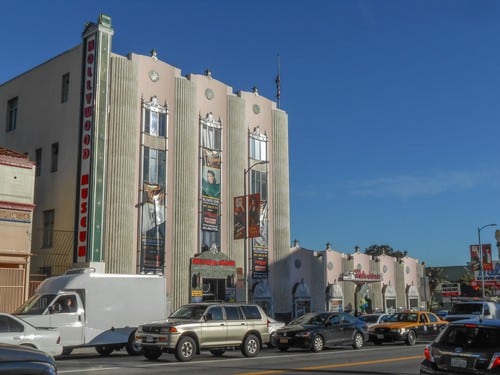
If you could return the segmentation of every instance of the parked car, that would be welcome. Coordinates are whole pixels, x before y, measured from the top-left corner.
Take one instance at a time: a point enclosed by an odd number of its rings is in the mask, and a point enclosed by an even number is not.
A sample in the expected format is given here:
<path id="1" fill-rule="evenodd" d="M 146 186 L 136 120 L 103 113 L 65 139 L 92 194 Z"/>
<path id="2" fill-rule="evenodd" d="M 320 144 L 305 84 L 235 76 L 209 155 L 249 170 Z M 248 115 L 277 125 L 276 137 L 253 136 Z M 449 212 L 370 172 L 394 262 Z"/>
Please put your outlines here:
<path id="1" fill-rule="evenodd" d="M 390 318 L 391 314 L 383 313 L 370 313 L 372 314 L 367 314 L 359 316 L 357 317 L 361 320 L 365 321 L 369 327 L 375 324 L 377 324 L 385 322 Z"/>
<path id="2" fill-rule="evenodd" d="M 368 339 L 367 324 L 348 313 L 339 312 L 317 312 L 315 313 L 307 313 L 292 321 L 284 327 L 277 330 L 277 346 L 280 351 L 285 351 L 292 347 L 309 349 L 315 352 L 319 352 L 325 348 L 337 345 L 351 345 L 356 349 L 361 348 Z"/>
<path id="3" fill-rule="evenodd" d="M 384 323 L 376 324 L 369 328 L 369 338 L 374 344 L 379 345 L 383 342 L 389 342 L 402 341 L 409 345 L 414 345 L 417 340 L 432 340 L 445 328 L 448 322 L 440 318 L 435 313 L 420 311 L 406 311 L 392 315 L 389 320 Z"/>
<path id="4" fill-rule="evenodd" d="M 451 309 L 446 316 L 446 321 L 453 321 L 465 319 L 500 319 L 500 304 L 490 301 L 473 300 L 471 301 L 458 301 L 454 303 Z"/>
<path id="5" fill-rule="evenodd" d="M 210 302 L 212 303 L 197 303 L 185 305 L 176 310 L 166 321 L 154 322 L 139 326 L 136 335 L 136 343 L 142 346 L 144 356 L 150 360 L 159 358 L 163 352 L 174 354 L 178 361 L 189 361 L 202 350 L 210 350 L 214 356 L 221 356 L 226 350 L 236 348 L 240 349 L 244 356 L 249 357 L 257 356 L 263 343 L 269 342 L 269 336 L 268 317 L 261 307 L 255 304 Z"/>
<path id="6" fill-rule="evenodd" d="M 38 375 L 57 375 L 57 370 L 56 363 L 53 357 L 46 353 L 33 348 L 18 345 L 4 344 L 0 344 L 0 374 L 3 375 L 23 374 Z"/>
<path id="7" fill-rule="evenodd" d="M 286 323 L 279 321 L 275 320 L 275 319 L 268 316 L 269 328 L 269 334 L 270 336 L 269 341 L 267 344 L 268 347 L 276 347 L 277 343 L 277 336 L 276 331 L 280 328 L 284 327 Z"/>
<path id="8" fill-rule="evenodd" d="M 420 375 L 447 375 L 470 374 L 478 375 L 489 374 L 500 374 L 500 320 L 493 319 L 475 320 L 463 320 L 450 323 L 442 333 L 430 344 L 425 346 L 424 353 L 425 358 L 420 365 Z"/>
<path id="9" fill-rule="evenodd" d="M 57 356 L 61 354 L 63 350 L 60 339 L 60 331 L 54 328 L 43 328 L 35 327 L 29 323 L 15 316 L 5 313 L 0 313 L 0 343 L 13 344 L 27 346 L 43 351 L 53 356 Z"/>

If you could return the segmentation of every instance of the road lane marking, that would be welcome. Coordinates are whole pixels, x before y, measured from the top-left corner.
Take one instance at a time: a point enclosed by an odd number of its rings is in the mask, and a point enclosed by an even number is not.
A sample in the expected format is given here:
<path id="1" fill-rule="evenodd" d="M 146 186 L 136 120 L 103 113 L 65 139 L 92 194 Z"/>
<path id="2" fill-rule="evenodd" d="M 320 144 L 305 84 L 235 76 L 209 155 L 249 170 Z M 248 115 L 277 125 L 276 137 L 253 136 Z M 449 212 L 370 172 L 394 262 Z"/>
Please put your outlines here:
<path id="1" fill-rule="evenodd" d="M 238 373 L 237 375 L 258 375 L 281 374 L 290 371 L 295 371 L 299 372 L 315 370 L 328 369 L 348 367 L 355 366 L 368 365 L 384 363 L 403 361 L 417 359 L 424 357 L 421 355 L 417 355 L 415 356 L 410 356 L 387 359 L 372 360 L 353 362 L 315 366 L 298 368 L 282 370 L 271 370 L 251 372 Z"/>

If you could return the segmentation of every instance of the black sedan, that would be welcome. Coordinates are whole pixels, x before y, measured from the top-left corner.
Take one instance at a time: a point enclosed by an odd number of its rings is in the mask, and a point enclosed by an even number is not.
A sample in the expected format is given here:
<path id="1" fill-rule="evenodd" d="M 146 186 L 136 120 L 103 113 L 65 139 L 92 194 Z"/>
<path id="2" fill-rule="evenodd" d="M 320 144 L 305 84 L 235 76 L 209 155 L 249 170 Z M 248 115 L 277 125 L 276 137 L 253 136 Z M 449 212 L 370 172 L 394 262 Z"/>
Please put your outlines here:
<path id="1" fill-rule="evenodd" d="M 316 313 L 307 313 L 294 320 L 282 328 L 277 330 L 277 346 L 280 351 L 286 351 L 291 347 L 308 349 L 318 353 L 326 347 L 341 345 L 352 345 L 353 348 L 357 349 L 361 348 L 368 339 L 368 331 L 367 324 L 348 313 L 324 312 L 318 312 Z"/>
<path id="2" fill-rule="evenodd" d="M 0 344 L 0 374 L 10 375 L 17 374 L 44 375 L 53 375 L 57 374 L 57 370 L 56 363 L 53 357 L 46 353 L 33 348 L 18 345 Z"/>
<path id="3" fill-rule="evenodd" d="M 440 335 L 430 344 L 425 347 L 424 352 L 425 359 L 421 362 L 420 369 L 420 375 L 445 375 L 472 374 L 477 375 L 496 374 L 500 374 L 500 320 L 485 319 L 483 320 L 462 320 L 450 323 Z"/>

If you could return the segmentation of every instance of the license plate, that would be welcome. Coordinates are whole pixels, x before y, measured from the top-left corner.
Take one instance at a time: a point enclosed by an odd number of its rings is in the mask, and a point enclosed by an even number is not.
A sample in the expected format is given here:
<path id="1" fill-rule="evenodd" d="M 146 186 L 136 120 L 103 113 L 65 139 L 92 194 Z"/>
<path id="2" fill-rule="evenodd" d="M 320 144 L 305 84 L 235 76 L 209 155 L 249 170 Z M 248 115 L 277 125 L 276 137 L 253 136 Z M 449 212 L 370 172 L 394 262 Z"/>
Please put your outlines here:
<path id="1" fill-rule="evenodd" d="M 286 338 L 280 338 L 279 342 L 283 344 L 287 344 L 288 343 L 288 339 Z"/>
<path id="2" fill-rule="evenodd" d="M 154 342 L 154 337 L 150 335 L 147 335 L 145 338 L 145 342 Z"/>
<path id="3" fill-rule="evenodd" d="M 467 360 L 463 358 L 457 357 L 451 357 L 451 363 L 450 363 L 452 367 L 461 368 L 466 368 L 467 366 Z"/>

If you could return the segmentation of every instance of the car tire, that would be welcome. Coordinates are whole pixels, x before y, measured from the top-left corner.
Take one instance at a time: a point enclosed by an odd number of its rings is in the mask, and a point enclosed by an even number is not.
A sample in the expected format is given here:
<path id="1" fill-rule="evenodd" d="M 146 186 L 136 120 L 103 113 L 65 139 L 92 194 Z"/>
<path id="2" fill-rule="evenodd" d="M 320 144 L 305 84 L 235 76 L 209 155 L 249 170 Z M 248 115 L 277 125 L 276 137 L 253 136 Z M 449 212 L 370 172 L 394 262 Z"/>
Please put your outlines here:
<path id="1" fill-rule="evenodd" d="M 353 340 L 353 345 L 352 345 L 354 349 L 359 349 L 363 347 L 364 343 L 364 338 L 362 334 L 358 332 L 357 331 L 354 335 Z"/>
<path id="2" fill-rule="evenodd" d="M 146 347 L 144 348 L 143 349 L 143 353 L 144 357 L 150 360 L 155 360 L 159 358 L 160 357 L 162 353 L 161 349 L 154 347 Z"/>
<path id="3" fill-rule="evenodd" d="M 96 346 L 95 349 L 101 356 L 109 356 L 113 351 L 114 350 L 112 346 L 106 345 L 98 345 L 100 346 Z"/>
<path id="4" fill-rule="evenodd" d="M 217 357 L 221 357 L 225 352 L 225 350 L 223 349 L 216 349 L 214 350 L 210 350 L 210 352 L 213 356 Z"/>
<path id="5" fill-rule="evenodd" d="M 272 348 L 276 347 L 277 343 L 277 336 L 276 332 L 273 332 L 270 336 L 270 340 L 267 347 Z"/>
<path id="6" fill-rule="evenodd" d="M 196 353 L 196 346 L 195 341 L 190 337 L 186 336 L 180 338 L 176 346 L 174 354 L 175 354 L 175 358 L 179 361 L 184 362 L 190 361 Z"/>
<path id="7" fill-rule="evenodd" d="M 289 347 L 285 346 L 279 346 L 278 344 L 278 350 L 282 352 L 284 352 L 288 351 Z"/>
<path id="8" fill-rule="evenodd" d="M 324 348 L 324 341 L 323 337 L 319 335 L 315 335 L 312 340 L 312 344 L 311 349 L 313 352 L 319 352 L 323 350 Z"/>
<path id="9" fill-rule="evenodd" d="M 142 355 L 143 354 L 142 345 L 136 343 L 135 339 L 135 335 L 136 331 L 133 331 L 130 335 L 127 343 L 125 346 L 127 353 L 132 356 Z"/>
<path id="10" fill-rule="evenodd" d="M 415 344 L 417 340 L 417 337 L 415 331 L 411 330 L 410 330 L 407 335 L 406 340 L 406 344 L 410 346 L 416 345 Z"/>
<path id="11" fill-rule="evenodd" d="M 245 357 L 254 357 L 258 355 L 260 351 L 260 342 L 257 336 L 256 336 L 252 334 L 248 334 L 244 339 L 242 344 L 241 349 L 242 352 Z"/>

